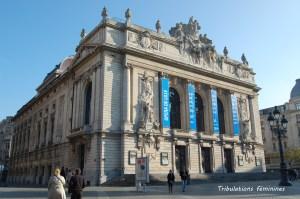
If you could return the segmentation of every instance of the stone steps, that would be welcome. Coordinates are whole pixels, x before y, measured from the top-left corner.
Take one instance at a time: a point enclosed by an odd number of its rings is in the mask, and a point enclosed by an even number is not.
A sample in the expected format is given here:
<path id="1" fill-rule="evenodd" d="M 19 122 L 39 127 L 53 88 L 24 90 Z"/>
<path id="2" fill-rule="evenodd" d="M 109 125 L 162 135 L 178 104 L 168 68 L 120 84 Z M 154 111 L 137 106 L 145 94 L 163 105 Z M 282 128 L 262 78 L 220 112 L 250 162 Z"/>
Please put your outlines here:
<path id="1" fill-rule="evenodd" d="M 222 183 L 226 182 L 247 181 L 253 181 L 272 180 L 281 178 L 279 172 L 275 172 L 271 173 L 230 173 L 222 174 L 224 173 L 202 174 L 191 174 L 191 183 L 213 183 L 218 182 Z M 135 177 L 132 173 L 132 175 L 126 175 L 122 178 L 118 177 L 115 178 L 110 181 L 102 185 L 107 186 L 133 186 L 135 183 Z M 167 174 L 151 174 L 150 177 L 150 183 L 151 185 L 155 185 L 166 184 L 167 180 Z M 180 182 L 181 180 L 180 176 L 177 173 L 175 176 L 175 182 Z"/>

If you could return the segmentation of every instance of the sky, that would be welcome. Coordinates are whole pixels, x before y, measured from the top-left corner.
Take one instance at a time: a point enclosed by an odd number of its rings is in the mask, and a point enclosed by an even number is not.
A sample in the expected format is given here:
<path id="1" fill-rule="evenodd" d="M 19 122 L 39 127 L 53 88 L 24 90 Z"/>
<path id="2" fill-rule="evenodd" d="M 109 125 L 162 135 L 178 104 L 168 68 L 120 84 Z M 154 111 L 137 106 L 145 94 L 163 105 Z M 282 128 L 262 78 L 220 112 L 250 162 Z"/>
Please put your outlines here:
<path id="1" fill-rule="evenodd" d="M 231 58 L 239 60 L 244 52 L 250 65 L 256 73 L 256 83 L 261 89 L 259 93 L 259 108 L 265 108 L 285 103 L 289 100 L 291 90 L 295 83 L 296 79 L 300 78 L 299 62 L 300 54 L 300 1 L 296 0 L 186 0 L 71 0 L 28 0 L 24 1 L 10 0 L 1 0 L 0 7 L 0 121 L 9 115 L 14 115 L 18 109 L 32 98 L 36 93 L 35 89 L 39 86 L 46 74 L 52 70 L 64 57 L 75 54 L 75 49 L 79 42 L 81 29 L 85 28 L 88 33 L 101 21 L 101 10 L 106 5 L 110 17 L 124 19 L 124 13 L 128 7 L 132 12 L 132 22 L 151 29 L 155 29 L 155 20 L 160 19 L 163 32 L 168 33 L 169 29 L 178 22 L 187 23 L 190 15 L 199 21 L 201 28 L 200 33 L 205 34 L 213 41 L 218 53 L 222 53 L 224 46 L 227 46 Z"/>

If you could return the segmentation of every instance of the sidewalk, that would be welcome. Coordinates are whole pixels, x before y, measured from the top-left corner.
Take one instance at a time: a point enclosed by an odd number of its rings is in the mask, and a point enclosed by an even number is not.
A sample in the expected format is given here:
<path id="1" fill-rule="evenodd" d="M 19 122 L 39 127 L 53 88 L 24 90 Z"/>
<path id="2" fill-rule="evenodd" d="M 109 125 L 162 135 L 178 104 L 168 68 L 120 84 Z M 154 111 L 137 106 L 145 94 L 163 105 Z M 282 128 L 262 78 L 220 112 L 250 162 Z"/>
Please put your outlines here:
<path id="1" fill-rule="evenodd" d="M 269 199 L 300 199 L 300 181 L 294 182 L 292 187 L 286 187 L 282 191 L 283 187 L 278 187 L 278 180 L 273 181 L 258 181 L 221 183 L 193 184 L 188 186 L 186 192 L 181 192 L 181 186 L 177 183 L 173 189 L 174 193 L 169 195 L 167 185 L 155 186 L 149 186 L 146 188 L 146 192 L 136 192 L 136 187 L 85 187 L 83 194 L 83 199 L 114 199 L 118 198 L 123 199 L 200 199 L 217 199 L 221 198 L 230 199 L 235 199 L 239 198 L 248 199 L 258 198 Z M 47 188 L 37 188 L 33 187 L 29 188 L 19 187 L 0 187 L 0 199 L 43 199 L 47 198 Z M 271 188 L 279 190 L 267 191 L 262 189 L 269 189 Z M 70 199 L 70 195 L 67 195 L 67 198 Z"/>

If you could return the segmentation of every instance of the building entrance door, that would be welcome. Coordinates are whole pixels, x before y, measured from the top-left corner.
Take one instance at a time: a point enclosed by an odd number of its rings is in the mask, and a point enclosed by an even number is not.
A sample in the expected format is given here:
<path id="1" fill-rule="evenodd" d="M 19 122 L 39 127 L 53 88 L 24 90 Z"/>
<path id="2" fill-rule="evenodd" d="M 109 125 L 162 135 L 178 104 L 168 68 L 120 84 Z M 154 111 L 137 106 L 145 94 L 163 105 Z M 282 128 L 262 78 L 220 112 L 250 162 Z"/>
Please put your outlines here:
<path id="1" fill-rule="evenodd" d="M 85 145 L 83 144 L 82 143 L 79 147 L 79 165 L 82 175 L 83 173 L 84 168 L 85 154 Z"/>
<path id="2" fill-rule="evenodd" d="M 178 172 L 179 173 L 181 171 L 186 170 L 187 167 L 186 162 L 186 146 L 175 146 L 175 159 L 176 169 Z"/>
<path id="3" fill-rule="evenodd" d="M 202 164 L 203 172 L 206 173 L 211 173 L 211 148 L 207 147 L 202 147 L 201 151 L 202 155 L 201 153 L 202 157 Z"/>
<path id="4" fill-rule="evenodd" d="M 224 149 L 224 156 L 225 162 L 225 166 L 227 173 L 232 173 L 233 171 L 233 164 L 231 163 L 233 163 L 232 159 L 233 161 L 232 156 L 232 150 L 230 149 Z"/>

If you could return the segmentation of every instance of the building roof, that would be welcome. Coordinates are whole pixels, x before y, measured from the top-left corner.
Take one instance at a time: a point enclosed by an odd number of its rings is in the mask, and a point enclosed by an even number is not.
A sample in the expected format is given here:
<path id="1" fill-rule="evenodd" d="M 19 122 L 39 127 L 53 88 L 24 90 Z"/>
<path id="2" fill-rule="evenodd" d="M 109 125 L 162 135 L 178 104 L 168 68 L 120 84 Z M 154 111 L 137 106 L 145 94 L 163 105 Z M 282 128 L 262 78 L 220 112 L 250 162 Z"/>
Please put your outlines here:
<path id="1" fill-rule="evenodd" d="M 291 100 L 293 98 L 300 97 L 300 79 L 297 79 L 296 82 L 295 86 L 292 88 L 290 96 Z"/>

